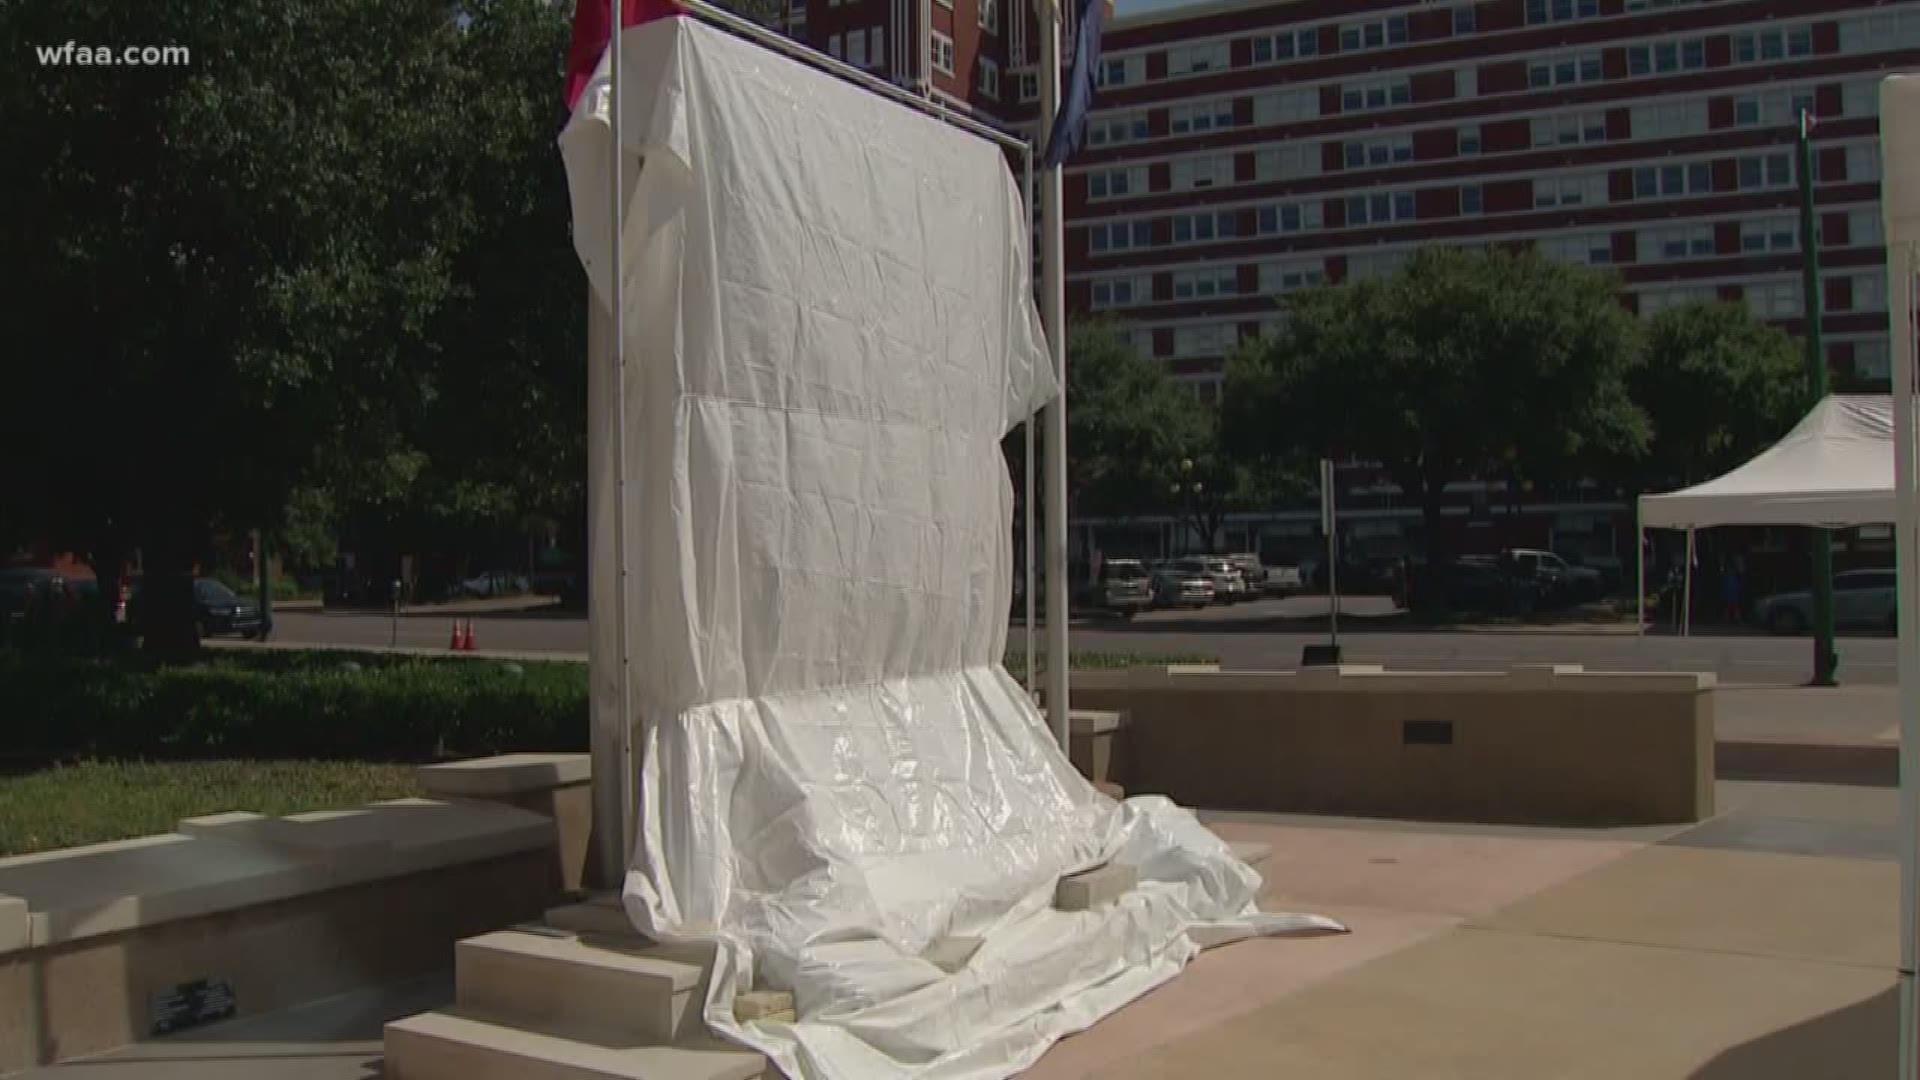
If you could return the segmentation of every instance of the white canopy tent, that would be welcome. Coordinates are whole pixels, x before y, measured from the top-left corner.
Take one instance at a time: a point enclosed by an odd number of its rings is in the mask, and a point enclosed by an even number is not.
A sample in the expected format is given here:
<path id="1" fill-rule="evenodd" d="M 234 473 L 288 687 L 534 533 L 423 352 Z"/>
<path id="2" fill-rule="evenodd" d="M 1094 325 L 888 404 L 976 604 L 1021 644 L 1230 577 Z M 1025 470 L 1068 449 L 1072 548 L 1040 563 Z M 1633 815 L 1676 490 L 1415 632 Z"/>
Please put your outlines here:
<path id="1" fill-rule="evenodd" d="M 1640 497 L 1639 528 L 1683 529 L 1688 536 L 1683 606 L 1690 608 L 1694 531 L 1703 528 L 1731 525 L 1794 525 L 1823 528 L 1840 528 L 1894 522 L 1896 515 L 1894 476 L 1895 457 L 1892 403 L 1889 395 L 1832 395 L 1819 402 L 1784 438 L 1743 465 L 1717 478 L 1674 492 Z M 1640 622 L 1645 623 L 1645 546 L 1638 543 Z M 1688 610 L 1681 621 L 1684 628 L 1690 621 Z"/>

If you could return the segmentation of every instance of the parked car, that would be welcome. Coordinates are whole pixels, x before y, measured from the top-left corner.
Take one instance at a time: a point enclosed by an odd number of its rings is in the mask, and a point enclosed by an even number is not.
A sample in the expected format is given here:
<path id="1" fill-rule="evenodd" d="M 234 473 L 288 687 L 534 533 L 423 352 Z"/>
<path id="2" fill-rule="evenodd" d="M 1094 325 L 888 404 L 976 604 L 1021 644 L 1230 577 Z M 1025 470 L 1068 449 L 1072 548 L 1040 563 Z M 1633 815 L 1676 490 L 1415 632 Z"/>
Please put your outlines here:
<path id="1" fill-rule="evenodd" d="M 1854 570 L 1835 574 L 1833 581 L 1833 610 L 1835 626 L 1894 630 L 1897 626 L 1896 570 L 1889 568 Z M 1813 623 L 1811 591 L 1803 590 L 1767 596 L 1756 605 L 1755 614 L 1760 624 L 1775 634 L 1792 635 L 1806 633 Z"/>
<path id="2" fill-rule="evenodd" d="M 227 586 L 216 579 L 201 577 L 194 579 L 192 584 L 195 619 L 200 636 L 205 637 L 232 634 L 251 639 L 263 637 L 271 633 L 271 624 L 264 619 L 257 600 L 240 596 Z M 128 605 L 129 620 L 138 628 L 144 620 L 143 587 L 137 585 L 132 590 Z"/>
<path id="3" fill-rule="evenodd" d="M 1174 569 L 1186 573 L 1203 575 L 1209 579 L 1213 587 L 1213 598 L 1215 602 L 1232 604 L 1248 598 L 1248 587 L 1239 570 L 1227 558 L 1216 556 L 1187 556 L 1173 561 Z"/>
<path id="4" fill-rule="evenodd" d="M 1454 560 L 1434 575 L 1423 566 L 1412 570 L 1412 578 L 1400 596 L 1400 606 L 1411 608 L 1441 607 L 1450 612 L 1521 617 L 1534 611 L 1540 598 L 1540 588 L 1535 582 L 1513 575 L 1492 560 L 1468 556 Z"/>
<path id="5" fill-rule="evenodd" d="M 0 568 L 0 629 L 24 618 L 28 606 L 35 594 L 58 585 L 65 580 L 57 571 L 45 567 L 20 566 Z"/>
<path id="6" fill-rule="evenodd" d="M 1088 588 L 1084 601 L 1093 608 L 1129 619 L 1135 614 L 1153 606 L 1152 577 L 1143 563 L 1134 559 L 1107 559 L 1102 564 L 1098 580 Z"/>
<path id="7" fill-rule="evenodd" d="M 468 596 L 483 598 L 496 597 L 529 592 L 530 584 L 526 576 L 503 570 L 490 570 L 474 575 L 461 582 L 461 591 Z"/>
<path id="8" fill-rule="evenodd" d="M 1227 559 L 1235 568 L 1239 570 L 1251 596 L 1265 595 L 1269 572 L 1256 553 L 1237 553 L 1228 555 Z"/>
<path id="9" fill-rule="evenodd" d="M 1182 567 L 1173 562 L 1162 562 L 1153 569 L 1151 584 L 1153 605 L 1158 608 L 1205 608 L 1215 601 L 1215 589 L 1212 578 L 1201 569 Z"/>
<path id="10" fill-rule="evenodd" d="M 1498 560 L 1502 568 L 1515 576 L 1532 581 L 1541 589 L 1542 599 L 1550 603 L 1575 604 L 1598 600 L 1604 596 L 1606 588 L 1601 572 L 1590 567 L 1573 565 L 1557 553 L 1538 549 L 1508 549 L 1501 553 Z"/>
<path id="11" fill-rule="evenodd" d="M 1302 571 L 1298 566 L 1282 567 L 1266 567 L 1263 590 L 1267 596 L 1284 596 L 1296 594 L 1304 589 L 1304 580 Z"/>

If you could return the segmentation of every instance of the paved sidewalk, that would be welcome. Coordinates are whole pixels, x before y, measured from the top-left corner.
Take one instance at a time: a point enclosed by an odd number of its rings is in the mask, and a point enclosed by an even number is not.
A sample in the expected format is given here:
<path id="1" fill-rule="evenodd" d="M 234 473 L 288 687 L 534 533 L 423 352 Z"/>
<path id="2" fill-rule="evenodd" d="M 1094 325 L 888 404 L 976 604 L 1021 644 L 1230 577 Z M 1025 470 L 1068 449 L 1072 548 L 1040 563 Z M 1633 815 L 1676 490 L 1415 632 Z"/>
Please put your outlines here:
<path id="1" fill-rule="evenodd" d="M 1349 922 L 1350 935 L 1244 942 L 1203 953 L 1181 976 L 1049 1052 L 1026 1075 L 1037 1080 L 1182 1080 L 1194 1076 L 1311 1077 L 1315 1080 L 1536 1080 L 1553 1077 L 1599 1080 L 1875 1080 L 1892 1074 L 1896 1039 L 1896 793 L 1877 788 L 1721 783 L 1721 816 L 1702 825 L 1608 830 L 1538 829 L 1224 813 L 1203 815 L 1221 835 L 1270 843 L 1263 908 L 1328 913 Z M 372 1080 L 379 1075 L 379 1022 L 441 1004 L 451 993 L 445 980 L 433 980 L 155 1041 L 98 1059 L 24 1074 L 28 1080 Z"/>

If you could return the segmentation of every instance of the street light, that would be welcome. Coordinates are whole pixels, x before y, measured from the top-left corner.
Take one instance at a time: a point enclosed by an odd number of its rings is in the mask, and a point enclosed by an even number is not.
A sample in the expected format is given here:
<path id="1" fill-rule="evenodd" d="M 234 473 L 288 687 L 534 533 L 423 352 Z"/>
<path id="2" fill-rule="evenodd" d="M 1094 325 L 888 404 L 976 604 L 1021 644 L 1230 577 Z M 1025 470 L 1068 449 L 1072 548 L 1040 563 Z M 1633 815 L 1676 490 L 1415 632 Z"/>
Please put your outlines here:
<path id="1" fill-rule="evenodd" d="M 1194 464 L 1191 458 L 1182 458 L 1177 469 L 1181 478 L 1170 484 L 1170 493 L 1179 503 L 1187 518 L 1196 518 L 1194 511 L 1194 503 L 1204 492 L 1205 487 L 1204 482 L 1192 478 Z M 1211 537 L 1203 538 L 1203 546 L 1211 549 Z M 1183 520 L 1180 524 L 1184 528 L 1189 523 Z"/>

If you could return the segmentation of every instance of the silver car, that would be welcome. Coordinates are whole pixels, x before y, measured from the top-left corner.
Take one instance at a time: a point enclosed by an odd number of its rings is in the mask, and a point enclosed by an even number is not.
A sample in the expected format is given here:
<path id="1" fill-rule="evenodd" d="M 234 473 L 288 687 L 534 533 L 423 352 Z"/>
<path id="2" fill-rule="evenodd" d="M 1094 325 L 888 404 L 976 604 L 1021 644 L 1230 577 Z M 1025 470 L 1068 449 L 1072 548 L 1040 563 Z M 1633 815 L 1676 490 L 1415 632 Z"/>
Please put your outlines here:
<path id="1" fill-rule="evenodd" d="M 1231 604 L 1248 598 L 1247 584 L 1239 569 L 1227 559 L 1219 556 L 1190 556 L 1173 561 L 1172 565 L 1178 572 L 1202 575 L 1208 578 L 1213 586 L 1215 601 Z"/>
<path id="2" fill-rule="evenodd" d="M 1896 570 L 1887 568 L 1846 571 L 1833 576 L 1834 621 L 1836 626 L 1894 630 L 1897 623 Z M 1793 635 L 1805 633 L 1813 624 L 1811 591 L 1797 591 L 1769 596 L 1758 603 L 1755 614 L 1761 624 L 1774 634 Z"/>
<path id="3" fill-rule="evenodd" d="M 1215 600 L 1213 581 L 1205 573 L 1182 568 L 1178 563 L 1155 563 L 1152 574 L 1152 599 L 1154 607 L 1163 608 L 1185 607 L 1194 608 L 1205 608 Z"/>

